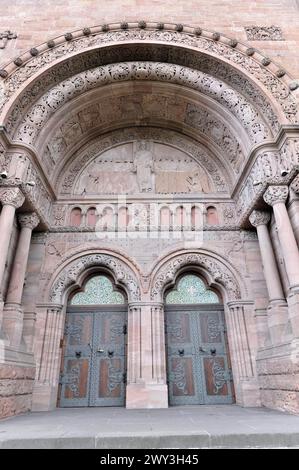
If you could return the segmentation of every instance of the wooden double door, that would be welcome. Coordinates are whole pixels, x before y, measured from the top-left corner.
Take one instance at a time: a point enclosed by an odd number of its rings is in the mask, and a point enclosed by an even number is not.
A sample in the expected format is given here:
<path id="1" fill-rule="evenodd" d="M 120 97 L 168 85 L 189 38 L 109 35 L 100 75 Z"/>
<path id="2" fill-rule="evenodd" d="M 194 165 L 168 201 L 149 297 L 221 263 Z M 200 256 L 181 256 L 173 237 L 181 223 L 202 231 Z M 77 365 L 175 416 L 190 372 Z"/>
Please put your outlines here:
<path id="1" fill-rule="evenodd" d="M 126 326 L 127 310 L 125 306 L 85 307 L 68 307 L 63 350 L 62 367 L 60 381 L 60 392 L 59 407 L 125 406 L 126 361 Z"/>
<path id="2" fill-rule="evenodd" d="M 223 307 L 215 305 L 198 306 L 192 305 L 167 305 L 166 310 L 166 333 L 169 400 L 170 405 L 217 404 L 228 404 L 233 403 L 234 399 L 233 385 L 226 336 Z"/>

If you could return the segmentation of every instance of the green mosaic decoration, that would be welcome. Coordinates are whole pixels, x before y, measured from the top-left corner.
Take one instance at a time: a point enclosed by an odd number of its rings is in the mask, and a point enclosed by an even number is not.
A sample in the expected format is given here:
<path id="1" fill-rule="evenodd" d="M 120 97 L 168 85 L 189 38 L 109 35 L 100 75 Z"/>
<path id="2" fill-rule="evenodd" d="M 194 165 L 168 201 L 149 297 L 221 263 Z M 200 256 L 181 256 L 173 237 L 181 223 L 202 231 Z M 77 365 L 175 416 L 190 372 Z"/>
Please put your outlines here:
<path id="1" fill-rule="evenodd" d="M 182 277 L 179 281 L 176 288 L 170 291 L 166 297 L 166 304 L 219 304 L 219 299 L 217 295 L 212 291 L 207 289 L 203 281 L 196 275 L 189 274 Z"/>
<path id="2" fill-rule="evenodd" d="M 94 276 L 86 283 L 85 287 L 84 292 L 80 292 L 74 295 L 70 303 L 72 305 L 92 305 L 115 304 L 124 304 L 125 302 L 124 296 L 120 293 L 114 290 L 112 282 L 105 276 Z"/>

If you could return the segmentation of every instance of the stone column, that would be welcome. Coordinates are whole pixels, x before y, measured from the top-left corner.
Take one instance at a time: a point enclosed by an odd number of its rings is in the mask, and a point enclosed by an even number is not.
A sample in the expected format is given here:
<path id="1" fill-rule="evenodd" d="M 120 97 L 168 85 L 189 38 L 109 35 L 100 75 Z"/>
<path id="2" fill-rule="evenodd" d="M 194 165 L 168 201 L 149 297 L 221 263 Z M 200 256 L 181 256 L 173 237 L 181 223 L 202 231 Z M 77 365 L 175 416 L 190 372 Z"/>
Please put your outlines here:
<path id="1" fill-rule="evenodd" d="M 19 188 L 4 188 L 3 186 L 0 190 L 0 201 L 2 204 L 2 209 L 0 217 L 0 254 L 1 252 L 0 261 L 0 330 L 1 330 L 3 310 L 3 297 L 1 291 L 7 258 L 9 246 L 11 238 L 15 214 L 16 209 L 22 206 L 25 200 L 24 196 Z"/>
<path id="2" fill-rule="evenodd" d="M 273 207 L 273 210 L 277 227 L 278 235 L 284 260 L 289 282 L 290 292 L 288 296 L 289 316 L 291 323 L 294 336 L 299 337 L 299 252 L 297 244 L 286 207 L 285 203 L 288 196 L 288 186 L 270 186 L 264 194 L 264 198 L 265 202 Z"/>
<path id="3" fill-rule="evenodd" d="M 257 340 L 249 320 L 254 318 L 252 314 L 253 306 L 253 302 L 237 301 L 229 301 L 225 307 L 225 313 L 229 343 L 230 353 L 232 361 L 232 366 L 235 390 L 236 394 L 236 403 L 242 406 L 250 407 L 260 406 L 260 396 L 259 385 L 257 380 L 256 365 L 256 358 Z M 248 329 L 250 332 L 250 343 L 248 336 Z"/>
<path id="4" fill-rule="evenodd" d="M 63 339 L 65 318 L 65 309 L 60 305 L 53 306 L 45 307 L 38 312 L 40 332 L 37 336 L 38 339 L 35 346 L 36 369 L 36 379 L 33 392 L 32 411 L 46 411 L 56 409 L 58 388 L 59 384 L 59 376 L 61 361 L 61 340 Z"/>
<path id="5" fill-rule="evenodd" d="M 126 394 L 127 398 L 126 403 L 127 408 L 168 408 L 168 393 L 166 381 L 166 368 L 164 318 L 163 304 L 151 302 L 134 302 L 129 305 L 128 328 L 128 380 Z"/>
<path id="6" fill-rule="evenodd" d="M 17 349 L 20 345 L 22 336 L 23 324 L 23 309 L 21 304 L 24 285 L 31 240 L 32 231 L 39 223 L 39 218 L 35 213 L 19 214 L 18 219 L 21 229 L 10 278 L 8 290 L 6 297 L 6 301 L 4 309 L 3 322 L 3 327 L 4 335 L 8 338 L 10 346 Z"/>
<path id="7" fill-rule="evenodd" d="M 265 278 L 269 296 L 268 317 L 268 325 L 271 339 L 274 344 L 282 342 L 284 338 L 284 332 L 287 325 L 288 317 L 287 304 L 284 295 L 278 268 L 269 232 L 267 225 L 270 220 L 270 213 L 262 211 L 258 211 L 254 210 L 249 218 L 252 225 L 256 227 L 259 243 L 263 266 Z"/>

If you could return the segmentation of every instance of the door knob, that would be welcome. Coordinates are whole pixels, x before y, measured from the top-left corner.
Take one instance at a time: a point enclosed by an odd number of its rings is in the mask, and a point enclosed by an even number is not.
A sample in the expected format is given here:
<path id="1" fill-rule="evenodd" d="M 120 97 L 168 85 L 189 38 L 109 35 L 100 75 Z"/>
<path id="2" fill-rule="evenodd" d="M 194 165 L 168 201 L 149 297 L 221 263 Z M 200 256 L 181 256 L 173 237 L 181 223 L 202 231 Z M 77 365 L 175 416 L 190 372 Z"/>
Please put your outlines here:
<path id="1" fill-rule="evenodd" d="M 184 349 L 180 349 L 178 350 L 179 356 L 184 356 Z"/>
<path id="2" fill-rule="evenodd" d="M 82 354 L 82 352 L 80 351 L 75 351 L 76 358 L 80 358 Z"/>

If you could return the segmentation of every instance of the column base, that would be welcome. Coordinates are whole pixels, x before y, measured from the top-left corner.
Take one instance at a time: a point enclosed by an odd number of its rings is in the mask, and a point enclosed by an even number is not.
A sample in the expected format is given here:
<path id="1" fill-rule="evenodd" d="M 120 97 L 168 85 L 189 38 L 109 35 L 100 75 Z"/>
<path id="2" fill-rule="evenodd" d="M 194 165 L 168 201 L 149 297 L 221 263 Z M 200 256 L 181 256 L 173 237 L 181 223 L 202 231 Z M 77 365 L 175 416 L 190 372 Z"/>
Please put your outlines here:
<path id="1" fill-rule="evenodd" d="M 137 383 L 127 385 L 126 392 L 126 409 L 137 409 L 164 408 L 168 408 L 168 388 L 166 384 Z"/>
<path id="2" fill-rule="evenodd" d="M 33 391 L 32 404 L 32 412 L 51 411 L 57 408 L 57 395 L 58 391 L 57 386 L 54 386 L 48 383 L 35 383 Z"/>
<path id="3" fill-rule="evenodd" d="M 271 341 L 272 345 L 279 344 L 283 343 L 289 339 L 290 339 L 290 332 L 288 332 L 288 321 L 289 317 L 288 312 L 288 306 L 286 302 L 282 300 L 283 301 L 274 301 L 269 304 L 267 311 L 268 324 Z"/>
<path id="4" fill-rule="evenodd" d="M 8 304 L 5 304 L 3 312 L 3 324 L 2 328 L 5 341 L 12 347 L 18 349 L 21 345 L 23 326 L 23 307 L 19 304 L 12 303 Z"/>

